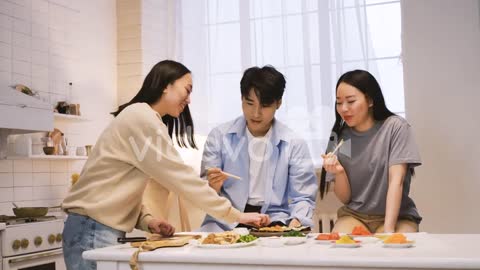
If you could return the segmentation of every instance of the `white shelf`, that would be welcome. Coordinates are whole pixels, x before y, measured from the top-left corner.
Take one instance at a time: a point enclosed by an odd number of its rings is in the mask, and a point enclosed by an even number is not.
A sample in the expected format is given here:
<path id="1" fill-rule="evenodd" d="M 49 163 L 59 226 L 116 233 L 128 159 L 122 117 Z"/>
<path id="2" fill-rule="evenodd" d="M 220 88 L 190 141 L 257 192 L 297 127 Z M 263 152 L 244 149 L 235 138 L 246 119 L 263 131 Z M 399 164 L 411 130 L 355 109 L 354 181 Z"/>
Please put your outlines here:
<path id="1" fill-rule="evenodd" d="M 82 121 L 88 121 L 90 120 L 82 116 L 72 115 L 56 113 L 54 113 L 54 118 L 58 120 L 65 120 Z"/>
<path id="2" fill-rule="evenodd" d="M 85 160 L 89 157 L 85 156 L 71 156 L 53 155 L 32 155 L 28 156 L 7 156 L 7 159 L 10 160 L 29 159 L 34 159 L 39 160 L 37 159 L 50 160 Z"/>

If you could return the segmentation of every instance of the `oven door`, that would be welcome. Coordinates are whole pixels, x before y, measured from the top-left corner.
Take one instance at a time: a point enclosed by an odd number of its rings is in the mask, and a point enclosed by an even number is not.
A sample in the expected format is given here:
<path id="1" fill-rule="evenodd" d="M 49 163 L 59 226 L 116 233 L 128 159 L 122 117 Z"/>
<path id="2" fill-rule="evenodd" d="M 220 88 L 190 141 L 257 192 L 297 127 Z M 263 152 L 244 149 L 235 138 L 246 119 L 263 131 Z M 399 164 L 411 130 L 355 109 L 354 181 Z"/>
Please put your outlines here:
<path id="1" fill-rule="evenodd" d="M 56 249 L 47 251 L 30 254 L 11 257 L 7 258 L 3 258 L 3 270 L 67 270 L 64 262 L 63 253 L 62 249 Z"/>

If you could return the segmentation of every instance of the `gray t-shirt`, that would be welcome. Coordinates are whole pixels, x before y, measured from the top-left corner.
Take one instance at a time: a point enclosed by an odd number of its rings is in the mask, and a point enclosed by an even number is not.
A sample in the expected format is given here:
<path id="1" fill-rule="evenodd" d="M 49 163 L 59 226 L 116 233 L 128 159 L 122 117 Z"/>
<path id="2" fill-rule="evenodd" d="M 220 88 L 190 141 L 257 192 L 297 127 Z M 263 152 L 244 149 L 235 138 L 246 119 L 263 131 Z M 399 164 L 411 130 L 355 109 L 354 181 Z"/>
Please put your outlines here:
<path id="1" fill-rule="evenodd" d="M 351 209 L 365 214 L 380 215 L 385 215 L 386 201 L 388 186 L 388 175 L 390 166 L 400 164 L 408 164 L 407 171 L 404 181 L 403 192 L 401 206 L 399 215 L 409 215 L 415 217 L 420 223 L 421 218 L 412 199 L 408 196 L 410 188 L 411 176 L 411 168 L 421 165 L 421 159 L 410 126 L 406 120 L 398 116 L 391 116 L 385 120 L 377 122 L 372 128 L 365 132 L 361 133 L 355 131 L 349 127 L 345 127 L 339 139 L 343 139 L 344 143 L 337 153 L 339 161 L 344 168 L 349 179 L 351 190 L 351 201 L 346 205 Z M 328 152 L 332 151 L 335 147 L 335 143 L 330 143 L 328 147 Z M 327 181 L 335 179 L 332 175 L 327 174 Z"/>

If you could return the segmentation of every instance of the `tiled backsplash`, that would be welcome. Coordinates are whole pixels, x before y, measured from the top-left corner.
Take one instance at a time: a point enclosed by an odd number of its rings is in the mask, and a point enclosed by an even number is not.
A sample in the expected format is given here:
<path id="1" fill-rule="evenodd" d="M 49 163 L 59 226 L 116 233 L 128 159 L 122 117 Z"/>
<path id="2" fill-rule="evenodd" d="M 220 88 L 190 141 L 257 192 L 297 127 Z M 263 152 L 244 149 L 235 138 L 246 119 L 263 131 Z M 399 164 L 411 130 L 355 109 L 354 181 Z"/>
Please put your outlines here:
<path id="1" fill-rule="evenodd" d="M 71 94 L 71 102 L 80 103 L 82 116 L 92 121 L 83 121 L 55 120 L 55 126 L 65 134 L 71 146 L 93 145 L 103 129 L 111 120 L 110 112 L 117 108 L 116 61 L 116 16 L 115 11 L 116 1 L 76 0 L 0 0 L 0 83 L 2 87 L 19 83 L 27 85 L 39 93 L 41 98 L 55 104 L 56 101 L 68 99 Z M 11 201 L 15 201 L 20 206 L 54 206 L 61 203 L 70 186 L 71 173 L 80 172 L 86 160 L 26 160 L 0 160 L 0 214 L 12 214 Z M 71 88 L 68 82 L 74 82 Z"/>
<path id="2" fill-rule="evenodd" d="M 91 121 L 73 121 L 56 119 L 54 126 L 64 133 L 71 146 L 93 145 L 101 132 L 111 119 L 110 113 L 117 108 L 116 61 L 116 29 L 115 0 L 100 1 L 90 0 L 86 1 L 78 0 L 0 0 L 0 86 L 4 89 L 7 85 L 24 84 L 39 92 L 40 98 L 54 105 L 60 100 L 80 104 L 80 110 L 83 117 Z"/>
<path id="3" fill-rule="evenodd" d="M 41 99 L 54 105 L 59 101 L 69 100 L 75 97 L 74 88 L 69 85 L 73 80 L 75 74 L 74 70 L 76 43 L 74 39 L 75 29 L 79 12 L 75 5 L 75 1 L 65 0 L 0 0 L 0 82 L 1 86 L 8 85 L 24 84 L 38 92 Z"/>
<path id="4" fill-rule="evenodd" d="M 71 175 L 74 173 L 80 173 L 86 161 L 84 160 L 0 160 L 0 215 L 12 215 L 12 200 L 21 207 L 24 206 L 55 206 L 60 204 L 67 193 L 71 185 Z"/>

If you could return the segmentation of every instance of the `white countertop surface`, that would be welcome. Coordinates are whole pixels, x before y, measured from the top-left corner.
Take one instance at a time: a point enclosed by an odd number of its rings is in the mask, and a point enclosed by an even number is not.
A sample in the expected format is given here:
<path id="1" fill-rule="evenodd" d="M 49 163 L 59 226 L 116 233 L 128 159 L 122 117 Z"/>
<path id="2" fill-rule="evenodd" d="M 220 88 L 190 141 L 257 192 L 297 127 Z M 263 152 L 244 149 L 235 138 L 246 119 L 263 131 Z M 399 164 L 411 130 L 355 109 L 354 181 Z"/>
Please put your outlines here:
<path id="1" fill-rule="evenodd" d="M 256 245 L 248 247 L 224 249 L 206 249 L 189 245 L 179 248 L 168 248 L 158 249 L 154 251 L 141 253 L 139 257 L 139 262 L 175 263 L 217 264 L 232 265 L 292 266 L 309 267 L 313 266 L 334 267 L 366 267 L 454 269 L 452 268 L 475 269 L 480 268 L 480 234 L 471 235 L 463 234 L 432 234 L 421 233 L 417 234 L 408 234 L 408 238 L 415 241 L 415 246 L 410 248 L 384 248 L 381 243 L 369 243 L 357 248 L 335 248 L 328 245 L 315 244 L 311 238 L 305 244 L 293 246 L 284 246 L 275 248 Z M 83 254 L 85 259 L 100 261 L 123 261 L 128 262 L 136 249 L 130 247 L 128 244 L 88 251 Z"/>

